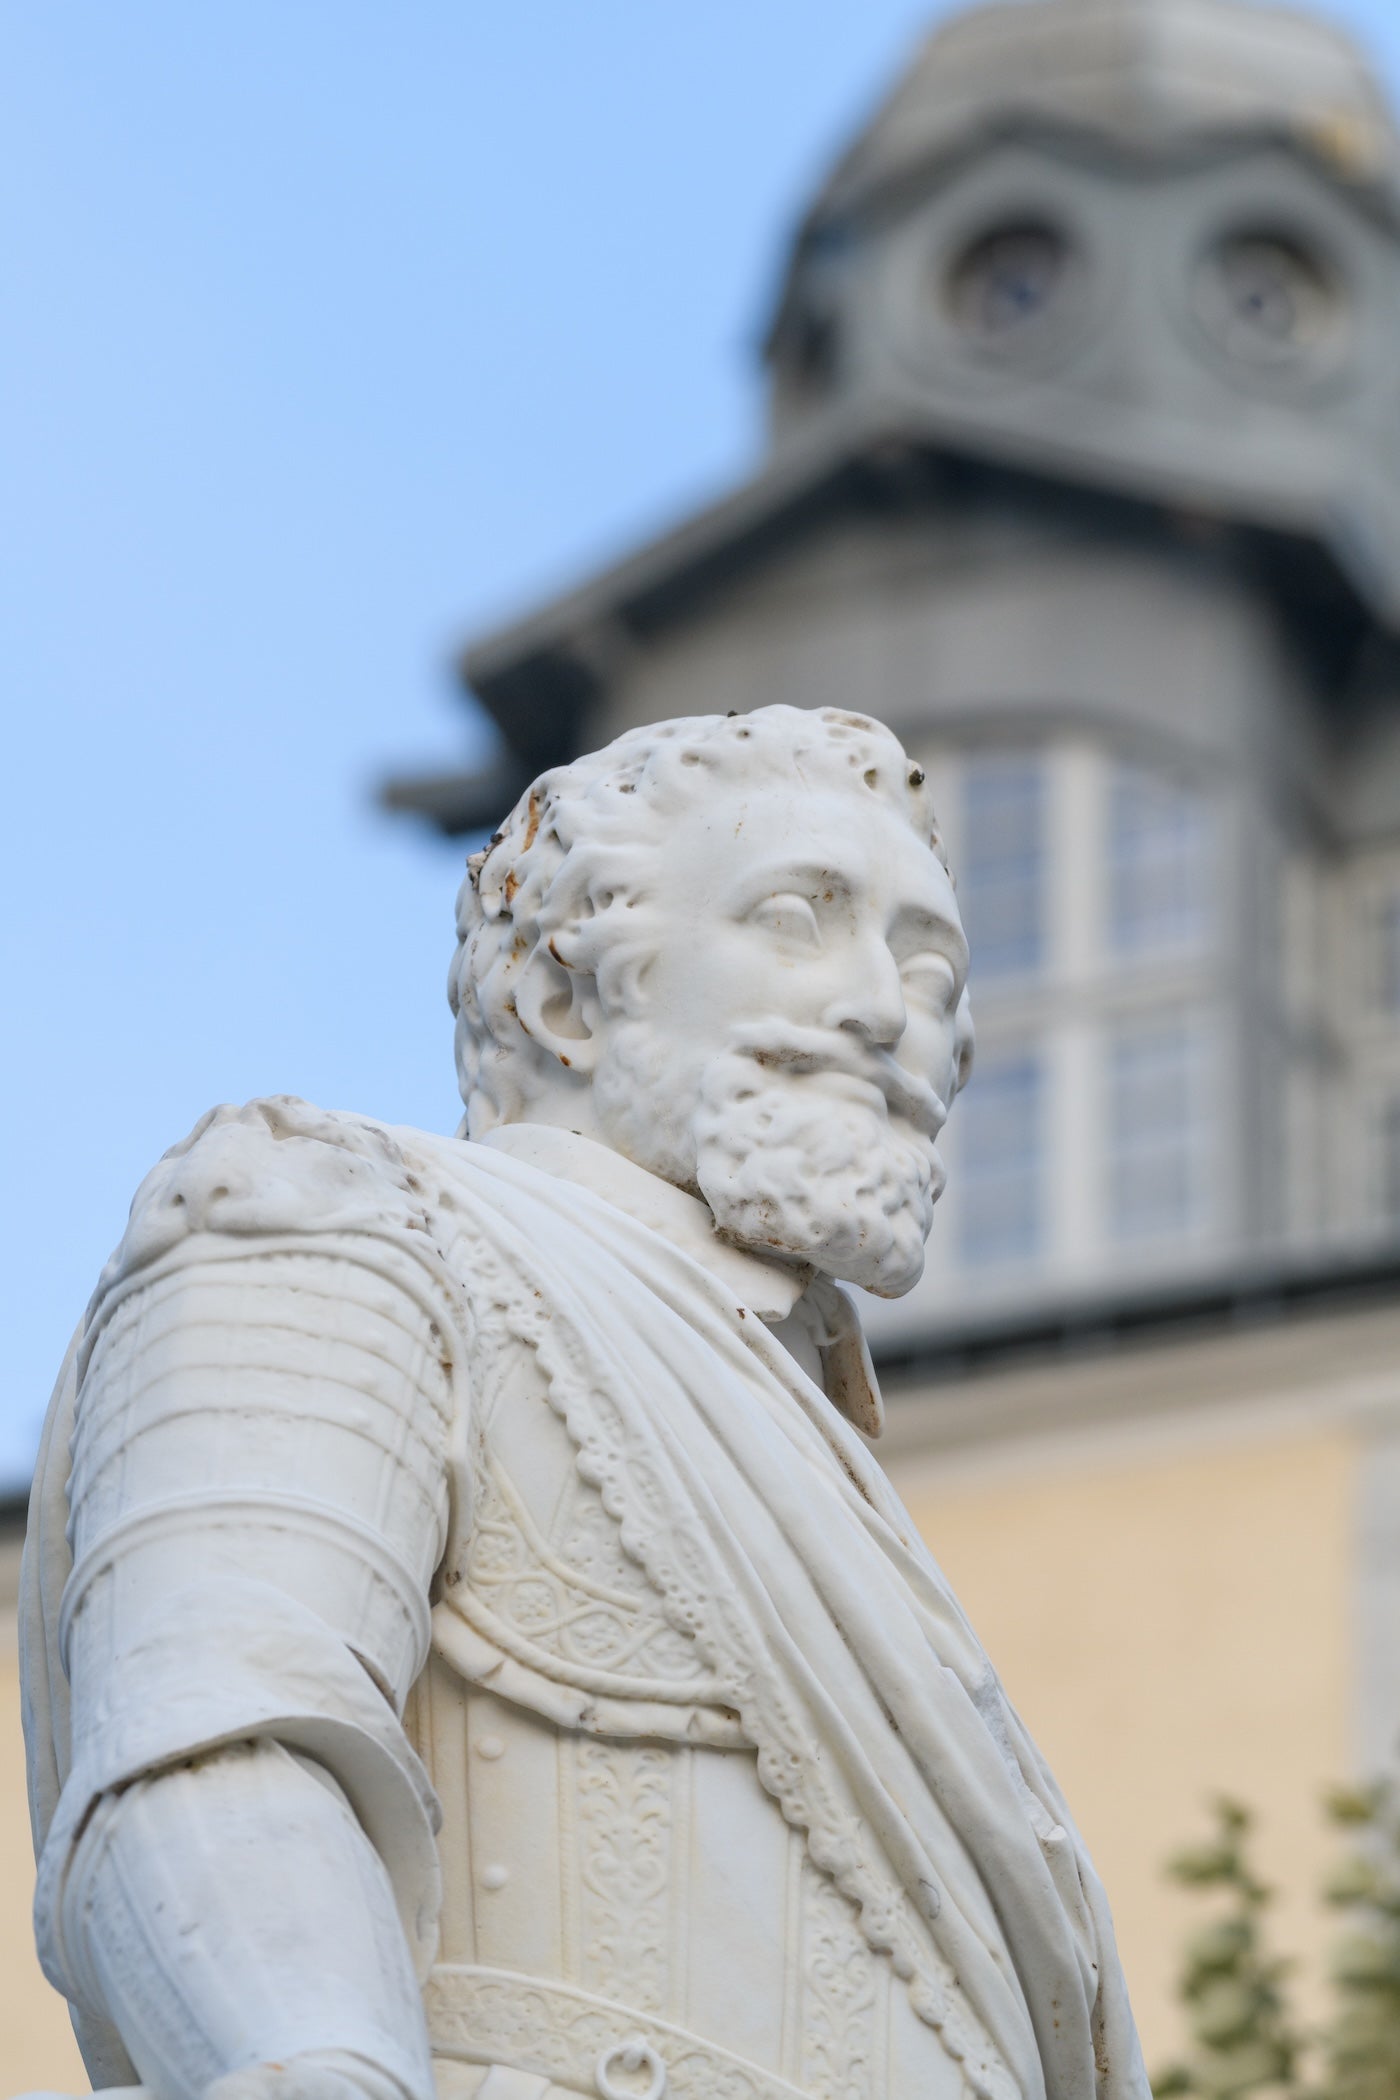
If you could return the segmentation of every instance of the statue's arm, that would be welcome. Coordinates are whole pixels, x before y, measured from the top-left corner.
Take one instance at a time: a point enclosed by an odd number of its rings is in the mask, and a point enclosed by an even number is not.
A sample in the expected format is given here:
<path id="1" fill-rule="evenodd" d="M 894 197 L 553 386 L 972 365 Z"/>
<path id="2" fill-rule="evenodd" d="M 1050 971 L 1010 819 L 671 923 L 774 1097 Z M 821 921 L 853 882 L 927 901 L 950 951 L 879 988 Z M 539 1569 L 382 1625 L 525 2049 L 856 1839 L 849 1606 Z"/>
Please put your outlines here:
<path id="1" fill-rule="evenodd" d="M 216 1130 L 157 1192 L 165 1224 L 133 1214 L 136 1258 L 120 1261 L 97 1299 L 82 1363 L 69 1490 L 74 1562 L 63 1601 L 62 1640 L 72 1697 L 68 1772 L 42 1855 L 36 1919 L 45 1969 L 72 2000 L 95 2079 L 124 2083 L 121 2057 L 160 2100 L 187 2100 L 237 2073 L 269 2092 L 430 2100 L 432 2082 L 418 1981 L 432 1954 L 437 1894 L 433 1796 L 399 1725 L 403 1701 L 427 1654 L 429 1584 L 443 1545 L 453 1373 L 445 1313 L 391 1168 L 357 1159 L 347 1187 L 323 1137 L 287 1151 L 256 1126 Z"/>
<path id="2" fill-rule="evenodd" d="M 288 1752 L 270 1735 L 153 1773 L 99 1797 L 64 1879 L 61 1907 L 67 1982 L 114 2024 L 143 2086 L 160 2100 L 189 2100 L 206 2092 L 234 2100 L 240 2085 L 251 2100 L 431 2100 L 433 2084 L 417 1978 L 386 1870 L 344 1795 L 321 1762 Z"/>

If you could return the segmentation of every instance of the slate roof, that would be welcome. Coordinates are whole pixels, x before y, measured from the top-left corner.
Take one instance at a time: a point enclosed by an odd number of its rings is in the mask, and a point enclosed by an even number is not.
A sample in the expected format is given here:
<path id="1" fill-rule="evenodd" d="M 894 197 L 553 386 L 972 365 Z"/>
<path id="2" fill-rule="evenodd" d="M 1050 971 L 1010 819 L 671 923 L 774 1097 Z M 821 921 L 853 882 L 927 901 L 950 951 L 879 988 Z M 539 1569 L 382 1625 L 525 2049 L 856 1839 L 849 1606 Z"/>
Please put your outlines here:
<path id="1" fill-rule="evenodd" d="M 1101 403 L 1089 421 L 1053 424 L 1032 404 L 983 414 L 964 402 L 953 415 L 930 400 L 879 398 L 865 390 L 809 417 L 739 487 L 583 582 L 474 641 L 461 656 L 462 676 L 503 730 L 505 749 L 489 773 L 394 780 L 383 798 L 454 833 L 490 821 L 542 767 L 570 755 L 615 654 L 822 518 L 865 498 L 894 461 L 962 460 L 1118 500 L 1192 512 L 1307 546 L 1382 628 L 1400 633 L 1400 495 L 1389 456 L 1361 456 L 1303 428 L 1283 459 L 1268 430 L 1240 426 L 1229 449 L 1186 421 L 1157 429 Z M 848 223 L 938 179 L 938 168 L 1007 133 L 1079 134 L 1130 156 L 1188 154 L 1242 140 L 1278 141 L 1306 155 L 1328 179 L 1400 227 L 1400 145 L 1384 98 L 1361 52 L 1342 30 L 1314 16 L 1246 0 L 987 0 L 935 29 L 819 189 L 797 233 L 774 333 L 807 249 L 833 224 Z"/>
<path id="2" fill-rule="evenodd" d="M 1373 186 L 1400 201 L 1400 155 L 1389 111 L 1362 53 L 1342 29 L 1289 8 L 1239 4 L 1239 0 L 996 0 L 955 17 L 932 31 L 894 88 L 836 165 L 811 206 L 809 223 L 860 208 L 882 190 L 966 149 L 991 128 L 1045 127 L 1087 132 L 1137 154 L 1193 146 L 1212 136 L 1264 133 L 1286 139 L 1345 183 Z"/>

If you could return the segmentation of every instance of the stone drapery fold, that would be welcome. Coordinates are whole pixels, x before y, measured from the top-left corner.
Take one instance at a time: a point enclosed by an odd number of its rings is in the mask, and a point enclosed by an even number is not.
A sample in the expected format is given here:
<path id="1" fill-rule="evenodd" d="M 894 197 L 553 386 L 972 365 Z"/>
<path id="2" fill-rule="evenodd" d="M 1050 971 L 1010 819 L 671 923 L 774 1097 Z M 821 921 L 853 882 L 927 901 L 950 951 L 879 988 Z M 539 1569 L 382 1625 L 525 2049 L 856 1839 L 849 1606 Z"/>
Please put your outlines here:
<path id="1" fill-rule="evenodd" d="M 1060 1795 L 952 1593 L 878 1466 L 829 1400 L 705 1267 L 584 1188 L 486 1148 L 466 1146 L 455 1157 L 456 1225 L 471 1253 L 455 1263 L 473 1302 L 466 1352 L 503 1319 L 537 1351 L 580 1461 L 677 1623 L 695 1636 L 759 1752 L 759 1774 L 822 1867 L 858 1906 L 866 1935 L 908 1982 L 915 2007 L 961 2058 L 972 2090 L 1034 2100 L 1142 2100 L 1148 2089 L 1103 1893 Z"/>

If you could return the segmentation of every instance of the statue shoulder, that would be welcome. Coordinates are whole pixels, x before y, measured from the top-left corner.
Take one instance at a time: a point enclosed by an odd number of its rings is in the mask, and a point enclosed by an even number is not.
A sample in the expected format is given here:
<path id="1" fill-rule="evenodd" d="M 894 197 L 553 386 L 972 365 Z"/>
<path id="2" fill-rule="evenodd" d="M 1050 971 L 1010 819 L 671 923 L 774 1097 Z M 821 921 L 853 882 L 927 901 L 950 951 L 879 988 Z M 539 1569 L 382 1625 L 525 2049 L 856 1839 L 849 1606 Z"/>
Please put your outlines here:
<path id="1" fill-rule="evenodd" d="M 428 1224 L 417 1179 L 398 1135 L 371 1118 L 318 1108 L 293 1096 L 275 1096 L 211 1109 L 185 1138 L 168 1150 L 135 1194 L 125 1235 L 99 1281 L 98 1298 L 135 1272 L 149 1267 L 193 1235 L 209 1233 L 251 1240 L 309 1234 L 363 1232 L 383 1238 L 414 1234 L 424 1242 Z"/>

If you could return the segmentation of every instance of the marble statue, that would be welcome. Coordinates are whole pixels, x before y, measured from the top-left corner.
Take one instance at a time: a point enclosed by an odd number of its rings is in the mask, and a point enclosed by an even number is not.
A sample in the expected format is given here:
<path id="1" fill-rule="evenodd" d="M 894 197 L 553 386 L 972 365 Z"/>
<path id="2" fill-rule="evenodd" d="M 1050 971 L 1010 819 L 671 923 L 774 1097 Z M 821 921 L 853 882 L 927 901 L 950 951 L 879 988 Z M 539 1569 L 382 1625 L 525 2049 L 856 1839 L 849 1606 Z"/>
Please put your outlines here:
<path id="1" fill-rule="evenodd" d="M 536 2100 L 554 2092 L 621 2100 L 1144 2100 L 1147 2089 L 1103 1895 L 1066 1808 L 957 1602 L 869 1453 L 881 1406 L 848 1284 L 897 1295 L 916 1282 L 943 1172 L 934 1143 L 971 1059 L 966 946 L 924 776 L 888 731 L 859 714 L 779 708 L 644 727 L 540 779 L 468 870 L 450 981 L 465 1122 L 451 1139 L 280 1098 L 213 1110 L 144 1182 L 60 1375 L 35 1487 L 22 1601 L 39 1943 L 46 1973 L 67 1997 L 93 2083 L 187 2100 Z"/>

